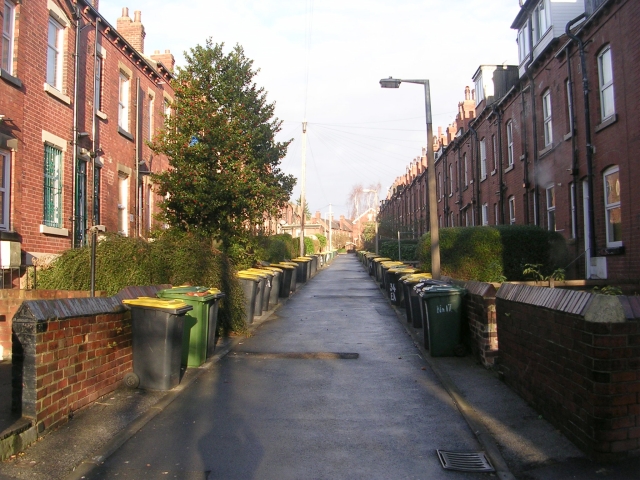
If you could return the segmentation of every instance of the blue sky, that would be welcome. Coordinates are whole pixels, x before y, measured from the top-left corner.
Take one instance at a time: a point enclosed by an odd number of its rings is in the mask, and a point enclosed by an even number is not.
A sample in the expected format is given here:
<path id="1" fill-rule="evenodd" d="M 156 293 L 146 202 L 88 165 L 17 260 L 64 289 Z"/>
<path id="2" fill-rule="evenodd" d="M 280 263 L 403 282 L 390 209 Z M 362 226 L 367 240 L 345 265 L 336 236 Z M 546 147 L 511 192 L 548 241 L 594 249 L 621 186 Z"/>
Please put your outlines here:
<path id="1" fill-rule="evenodd" d="M 334 215 L 348 214 L 348 195 L 354 185 L 381 185 L 380 198 L 384 198 L 392 183 L 421 152 L 426 143 L 424 96 L 422 85 L 403 84 L 398 90 L 381 89 L 378 81 L 387 77 L 430 79 L 434 131 L 453 122 L 466 85 L 473 87 L 471 78 L 480 64 L 517 64 L 516 32 L 509 28 L 519 9 L 518 0 L 335 0 L 192 0 L 185 2 L 158 0 L 99 0 L 100 12 L 114 27 L 123 7 L 128 7 L 132 19 L 134 10 L 141 10 L 146 33 L 144 53 L 168 49 L 175 55 L 178 67 L 184 60 L 183 52 L 211 38 L 230 47 L 239 42 L 260 72 L 255 81 L 268 92 L 268 100 L 276 103 L 276 116 L 284 121 L 281 139 L 295 139 L 282 163 L 283 170 L 299 178 L 301 171 L 301 124 L 305 116 L 308 123 L 306 196 L 311 212 L 320 211 L 325 217 L 331 203 Z M 300 195 L 299 184 L 294 191 L 294 199 Z"/>

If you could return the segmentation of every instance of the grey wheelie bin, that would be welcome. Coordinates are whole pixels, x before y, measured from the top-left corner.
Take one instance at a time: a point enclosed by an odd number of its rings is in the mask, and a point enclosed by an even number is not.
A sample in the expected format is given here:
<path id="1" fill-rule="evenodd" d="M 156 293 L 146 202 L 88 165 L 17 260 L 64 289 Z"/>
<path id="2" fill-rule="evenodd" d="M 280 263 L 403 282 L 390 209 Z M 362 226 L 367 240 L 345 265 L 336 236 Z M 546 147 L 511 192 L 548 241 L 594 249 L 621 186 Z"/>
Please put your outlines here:
<path id="1" fill-rule="evenodd" d="M 256 308 L 257 298 L 261 296 L 260 286 L 261 282 L 261 278 L 257 276 L 246 273 L 238 273 L 238 280 L 243 289 L 244 299 L 244 307 L 247 324 L 252 324 L 256 315 Z"/>
<path id="2" fill-rule="evenodd" d="M 169 300 L 147 297 L 123 300 L 123 304 L 131 310 L 132 326 L 132 342 L 133 372 L 126 375 L 124 379 L 125 385 L 134 388 L 138 387 L 155 390 L 168 390 L 178 385 L 181 378 L 181 364 L 185 314 L 192 310 L 191 306 L 180 300 L 176 299 Z"/>

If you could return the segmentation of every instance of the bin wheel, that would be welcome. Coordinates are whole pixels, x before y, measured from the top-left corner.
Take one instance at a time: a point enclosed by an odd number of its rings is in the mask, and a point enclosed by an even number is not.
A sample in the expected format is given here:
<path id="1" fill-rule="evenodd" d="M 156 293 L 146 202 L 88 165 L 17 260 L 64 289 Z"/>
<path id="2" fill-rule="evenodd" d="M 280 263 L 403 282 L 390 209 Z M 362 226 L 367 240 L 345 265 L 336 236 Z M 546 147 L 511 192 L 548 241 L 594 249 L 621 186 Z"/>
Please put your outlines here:
<path id="1" fill-rule="evenodd" d="M 459 357 L 462 357 L 466 355 L 466 349 L 464 345 L 463 344 L 459 344 L 455 346 L 454 351 L 455 355 Z"/>
<path id="2" fill-rule="evenodd" d="M 137 388 L 139 386 L 140 380 L 138 375 L 132 372 L 128 372 L 124 377 L 123 382 L 126 387 L 133 389 Z"/>

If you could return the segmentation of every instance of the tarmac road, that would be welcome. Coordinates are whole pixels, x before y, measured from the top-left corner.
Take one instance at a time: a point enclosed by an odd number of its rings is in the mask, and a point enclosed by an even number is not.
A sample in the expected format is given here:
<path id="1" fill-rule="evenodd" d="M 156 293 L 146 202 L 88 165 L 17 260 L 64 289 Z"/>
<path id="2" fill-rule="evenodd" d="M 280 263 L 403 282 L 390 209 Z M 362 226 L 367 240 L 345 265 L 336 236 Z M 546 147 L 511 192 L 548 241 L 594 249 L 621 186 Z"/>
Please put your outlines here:
<path id="1" fill-rule="evenodd" d="M 340 256 L 331 267 L 319 273 L 267 322 L 239 344 L 213 368 L 198 377 L 194 384 L 97 468 L 83 476 L 88 479 L 127 478 L 233 479 L 374 478 L 487 479 L 487 474 L 443 471 L 435 450 L 476 451 L 482 448 L 433 371 L 428 368 L 394 312 L 353 256 Z"/>

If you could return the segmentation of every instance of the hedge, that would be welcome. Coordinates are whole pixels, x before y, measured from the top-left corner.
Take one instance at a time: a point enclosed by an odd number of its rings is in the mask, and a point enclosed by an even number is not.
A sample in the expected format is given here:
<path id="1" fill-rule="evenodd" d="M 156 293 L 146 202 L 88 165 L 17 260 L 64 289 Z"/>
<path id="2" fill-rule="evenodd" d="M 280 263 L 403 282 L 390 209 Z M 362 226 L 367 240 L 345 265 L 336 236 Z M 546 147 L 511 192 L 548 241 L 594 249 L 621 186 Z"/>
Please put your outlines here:
<path id="1" fill-rule="evenodd" d="M 569 263 L 566 243 L 561 234 L 533 226 L 515 225 L 503 226 L 464 227 L 444 228 L 440 229 L 441 274 L 462 280 L 474 280 L 491 282 L 527 280 L 522 272 L 528 263 L 540 265 L 540 272 L 544 275 L 549 275 L 559 268 L 563 268 Z M 430 236 L 427 232 L 420 240 L 417 247 L 417 256 L 422 268 L 429 272 L 431 267 Z"/>

